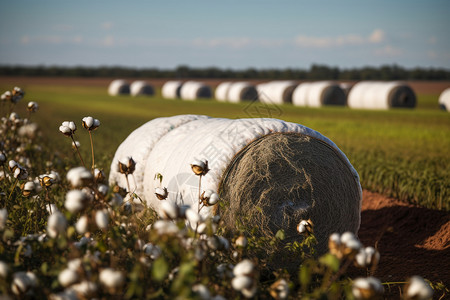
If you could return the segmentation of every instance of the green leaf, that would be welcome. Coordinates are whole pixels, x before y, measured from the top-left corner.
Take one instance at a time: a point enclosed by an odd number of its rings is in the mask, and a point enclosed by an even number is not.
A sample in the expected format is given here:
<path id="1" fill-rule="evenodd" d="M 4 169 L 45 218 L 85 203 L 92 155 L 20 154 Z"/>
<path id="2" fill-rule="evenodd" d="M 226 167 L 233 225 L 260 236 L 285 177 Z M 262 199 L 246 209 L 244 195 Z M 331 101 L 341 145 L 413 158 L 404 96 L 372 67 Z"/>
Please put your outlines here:
<path id="1" fill-rule="evenodd" d="M 154 261 L 152 268 L 152 277 L 157 281 L 163 281 L 166 276 L 168 271 L 168 267 L 167 263 L 163 257 L 159 257 L 158 259 Z"/>
<path id="2" fill-rule="evenodd" d="M 339 259 L 335 256 L 329 253 L 319 258 L 319 262 L 324 265 L 325 265 L 331 269 L 332 271 L 337 272 L 339 269 L 340 263 Z"/>
<path id="3" fill-rule="evenodd" d="M 303 289 L 306 290 L 310 283 L 311 279 L 311 272 L 310 268 L 306 265 L 302 265 L 300 269 L 300 273 L 299 275 L 301 284 Z"/>
<path id="4" fill-rule="evenodd" d="M 285 234 L 284 230 L 280 229 L 281 230 L 278 230 L 275 236 L 276 238 L 280 240 L 284 240 L 285 238 Z"/>

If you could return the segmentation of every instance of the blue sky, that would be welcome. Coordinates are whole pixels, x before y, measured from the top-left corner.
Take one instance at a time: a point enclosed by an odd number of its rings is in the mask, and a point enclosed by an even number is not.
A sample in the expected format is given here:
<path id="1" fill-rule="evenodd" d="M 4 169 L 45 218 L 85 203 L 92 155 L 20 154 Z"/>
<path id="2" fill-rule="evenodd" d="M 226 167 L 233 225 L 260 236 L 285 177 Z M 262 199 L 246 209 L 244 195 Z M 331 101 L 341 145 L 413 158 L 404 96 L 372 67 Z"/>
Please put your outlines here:
<path id="1" fill-rule="evenodd" d="M 308 68 L 313 64 L 323 64 L 345 68 L 397 64 L 406 68 L 421 67 L 436 67 L 450 69 L 450 0 L 429 0 L 319 1 L 281 1 L 250 0 L 232 1 L 143 1 L 124 1 L 86 0 L 74 1 L 21 0 L 7 1 L 1 0 L 0 5 L 0 65 L 12 65 L 115 66 L 173 68 L 183 64 L 193 67 L 215 67 L 241 69 L 250 67 L 259 68 Z"/>

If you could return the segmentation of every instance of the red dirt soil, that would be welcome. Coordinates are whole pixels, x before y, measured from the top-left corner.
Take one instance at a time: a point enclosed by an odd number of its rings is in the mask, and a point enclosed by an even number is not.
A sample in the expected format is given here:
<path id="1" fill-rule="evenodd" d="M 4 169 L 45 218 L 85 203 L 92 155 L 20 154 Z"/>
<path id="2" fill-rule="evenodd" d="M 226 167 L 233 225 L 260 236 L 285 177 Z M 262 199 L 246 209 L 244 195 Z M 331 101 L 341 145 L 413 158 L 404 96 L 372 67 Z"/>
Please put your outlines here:
<path id="1" fill-rule="evenodd" d="M 379 194 L 364 190 L 361 217 L 361 226 L 358 234 L 363 246 L 374 246 L 380 252 L 381 258 L 377 270 L 372 274 L 383 282 L 403 282 L 413 275 L 419 275 L 434 283 L 441 282 L 450 289 L 450 213 L 423 208 L 404 203 L 392 198 L 388 198 Z M 397 285 L 390 289 L 386 288 L 387 299 L 397 298 L 400 292 Z M 366 276 L 366 273 L 352 268 L 350 272 L 352 276 Z M 439 299 L 443 292 L 436 293 L 435 298 Z M 443 299 L 449 297 L 448 293 Z"/>

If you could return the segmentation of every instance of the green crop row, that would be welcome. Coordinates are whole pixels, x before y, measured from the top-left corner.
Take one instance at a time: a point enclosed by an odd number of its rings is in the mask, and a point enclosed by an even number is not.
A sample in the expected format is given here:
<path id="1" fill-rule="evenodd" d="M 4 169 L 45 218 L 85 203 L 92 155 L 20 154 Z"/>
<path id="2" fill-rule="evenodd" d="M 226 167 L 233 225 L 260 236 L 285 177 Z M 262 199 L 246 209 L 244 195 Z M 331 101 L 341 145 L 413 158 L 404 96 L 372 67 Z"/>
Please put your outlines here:
<path id="1" fill-rule="evenodd" d="M 290 105 L 270 106 L 259 103 L 249 103 L 233 104 L 214 101 L 174 101 L 161 99 L 157 90 L 157 96 L 148 98 L 144 97 L 133 98 L 128 96 L 111 97 L 106 94 L 106 87 L 50 85 L 29 85 L 24 87 L 29 101 L 37 101 L 42 109 L 32 117 L 39 123 L 44 134 L 55 149 L 67 149 L 71 142 L 61 138 L 58 128 L 62 121 L 70 120 L 80 121 L 82 117 L 90 115 L 102 121 L 102 137 L 97 140 L 94 134 L 97 149 L 105 161 L 111 161 L 117 147 L 133 129 L 154 118 L 182 114 L 202 114 L 217 117 L 237 118 L 254 117 L 272 117 L 302 124 L 320 132 L 335 142 L 346 154 L 360 175 L 362 188 L 377 192 L 429 208 L 450 210 L 450 115 L 438 109 L 437 102 L 438 95 L 418 95 L 418 106 L 415 110 L 401 109 L 386 111 L 354 110 L 338 107 L 316 109 L 297 107 Z M 89 152 L 87 137 L 80 136 L 80 141 L 87 156 Z M 11 86 L 0 83 L 1 90 L 9 90 Z"/>

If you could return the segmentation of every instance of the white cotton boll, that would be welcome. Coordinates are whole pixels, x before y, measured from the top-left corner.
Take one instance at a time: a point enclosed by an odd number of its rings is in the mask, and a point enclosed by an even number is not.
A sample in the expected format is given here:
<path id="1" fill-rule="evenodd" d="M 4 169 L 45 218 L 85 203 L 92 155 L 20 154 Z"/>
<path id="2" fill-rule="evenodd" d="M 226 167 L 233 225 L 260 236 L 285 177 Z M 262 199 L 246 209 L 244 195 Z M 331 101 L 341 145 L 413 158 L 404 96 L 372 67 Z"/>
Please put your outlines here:
<path id="1" fill-rule="evenodd" d="M 18 166 L 18 163 L 16 161 L 12 160 L 11 159 L 8 163 L 8 167 L 11 169 L 12 169 Z"/>
<path id="2" fill-rule="evenodd" d="M 209 205 L 214 205 L 218 203 L 220 199 L 218 194 L 214 192 L 210 195 L 208 202 Z"/>
<path id="3" fill-rule="evenodd" d="M 48 219 L 47 230 L 49 236 L 53 238 L 55 238 L 60 234 L 64 233 L 67 225 L 67 223 L 66 219 L 63 214 L 59 212 L 54 212 L 56 213 L 51 214 Z"/>
<path id="4" fill-rule="evenodd" d="M 351 232 L 345 232 L 341 235 L 340 240 L 341 242 L 345 244 L 349 241 L 351 240 L 355 240 L 356 238 L 355 234 Z"/>
<path id="5" fill-rule="evenodd" d="M 73 187 L 80 187 L 84 185 L 87 182 L 91 181 L 93 178 L 91 172 L 84 167 L 77 167 L 69 170 L 66 176 L 68 181 L 70 182 Z"/>
<path id="6" fill-rule="evenodd" d="M 99 276 L 100 282 L 104 285 L 109 288 L 117 288 L 123 285 L 125 281 L 125 279 L 122 273 L 118 271 L 116 271 L 111 268 L 106 268 L 101 271 Z"/>
<path id="7" fill-rule="evenodd" d="M 72 213 L 76 213 L 82 211 L 85 207 L 87 203 L 87 195 L 83 192 L 80 190 L 70 190 L 66 195 L 65 206 L 68 211 Z"/>
<path id="8" fill-rule="evenodd" d="M 82 266 L 82 260 L 79 258 L 78 258 L 70 260 L 67 264 L 68 268 L 74 271 L 78 271 Z"/>
<path id="9" fill-rule="evenodd" d="M 245 259 L 239 263 L 235 266 L 233 270 L 233 274 L 236 276 L 247 275 L 252 274 L 255 268 L 253 262 L 248 259 Z"/>
<path id="10" fill-rule="evenodd" d="M 412 299 L 427 300 L 432 298 L 434 292 L 432 288 L 430 286 L 422 277 L 418 276 L 414 276 L 410 278 L 409 283 L 407 287 L 406 294 L 407 297 Z"/>
<path id="11" fill-rule="evenodd" d="M 366 251 L 365 253 L 364 249 L 360 249 L 360 251 L 356 254 L 355 259 L 356 262 L 358 266 L 363 267 L 364 267 L 368 264 L 366 264 L 367 258 Z"/>
<path id="12" fill-rule="evenodd" d="M 96 293 L 98 288 L 96 284 L 92 282 L 84 280 L 84 281 L 81 282 L 77 284 L 71 286 L 71 289 L 75 291 L 78 294 L 84 296 L 83 299 L 86 298 L 90 299 Z"/>
<path id="13" fill-rule="evenodd" d="M 203 222 L 204 223 L 200 223 L 197 227 L 196 230 L 198 234 L 202 234 L 206 233 L 207 229 L 207 224 Z"/>
<path id="14" fill-rule="evenodd" d="M 248 288 L 252 285 L 253 281 L 250 277 L 246 276 L 237 276 L 233 278 L 231 283 L 233 288 L 238 291 L 242 291 L 243 289 Z"/>
<path id="15" fill-rule="evenodd" d="M 50 294 L 49 297 L 50 300 L 79 300 L 79 299 L 75 290 L 70 288 L 56 294 Z"/>
<path id="16" fill-rule="evenodd" d="M 255 285 L 249 288 L 246 288 L 241 290 L 242 295 L 247 298 L 253 298 L 255 295 L 257 291 L 257 286 Z"/>
<path id="17" fill-rule="evenodd" d="M 8 216 L 8 213 L 6 208 L 2 208 L 4 209 L 0 209 L 0 230 L 4 230 L 5 229 Z"/>
<path id="18" fill-rule="evenodd" d="M 64 269 L 63 271 L 59 273 L 58 278 L 59 283 L 64 287 L 65 287 L 69 286 L 78 281 L 78 276 L 77 272 L 71 269 Z"/>
<path id="19" fill-rule="evenodd" d="M 108 227 L 109 217 L 106 211 L 102 210 L 98 210 L 95 215 L 95 219 L 97 226 L 101 229 L 105 229 Z"/>
<path id="20" fill-rule="evenodd" d="M 9 271 L 9 267 L 4 261 L 0 261 L 0 277 L 5 279 L 8 275 Z"/>
<path id="21" fill-rule="evenodd" d="M 209 300 L 211 297 L 210 293 L 206 286 L 205 286 L 202 284 L 197 284 L 192 287 L 192 291 L 199 295 L 200 299 L 205 300 Z"/>
<path id="22" fill-rule="evenodd" d="M 33 272 L 18 272 L 13 275 L 13 279 L 12 283 L 11 288 L 14 294 L 19 295 L 19 296 L 24 294 L 30 290 L 31 289 L 37 286 L 37 279 Z"/>
<path id="23" fill-rule="evenodd" d="M 84 121 L 87 126 L 87 127 L 91 127 L 94 123 L 94 118 L 89 116 L 90 117 L 84 117 L 82 120 Z"/>
<path id="24" fill-rule="evenodd" d="M 243 248 L 247 247 L 248 243 L 248 241 L 246 237 L 242 235 L 240 236 L 236 239 L 235 244 L 237 247 L 241 247 Z"/>
<path id="25" fill-rule="evenodd" d="M 161 205 L 161 215 L 163 218 L 172 219 L 176 219 L 178 215 L 178 207 L 175 203 L 165 200 Z"/>
<path id="26" fill-rule="evenodd" d="M 203 221 L 201 216 L 198 212 L 191 208 L 190 208 L 186 210 L 186 218 L 189 222 L 192 228 L 195 228 L 199 225 L 197 224 Z"/>
<path id="27" fill-rule="evenodd" d="M 346 247 L 351 249 L 354 250 L 359 250 L 362 246 L 360 242 L 356 239 L 351 239 L 353 240 L 347 240 L 349 241 L 345 242 Z"/>
<path id="28" fill-rule="evenodd" d="M 84 215 L 79 218 L 79 219 L 76 223 L 75 227 L 77 231 L 79 234 L 83 234 L 87 232 L 88 228 L 88 217 Z"/>
<path id="29" fill-rule="evenodd" d="M 164 220 L 158 220 L 153 224 L 152 229 L 153 229 L 157 231 L 159 235 L 170 234 L 174 234 L 178 233 L 179 229 L 177 226 L 177 225 L 170 221 Z"/>

